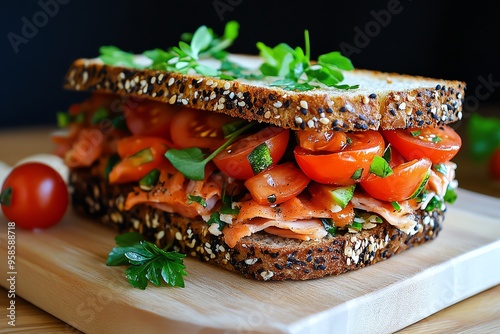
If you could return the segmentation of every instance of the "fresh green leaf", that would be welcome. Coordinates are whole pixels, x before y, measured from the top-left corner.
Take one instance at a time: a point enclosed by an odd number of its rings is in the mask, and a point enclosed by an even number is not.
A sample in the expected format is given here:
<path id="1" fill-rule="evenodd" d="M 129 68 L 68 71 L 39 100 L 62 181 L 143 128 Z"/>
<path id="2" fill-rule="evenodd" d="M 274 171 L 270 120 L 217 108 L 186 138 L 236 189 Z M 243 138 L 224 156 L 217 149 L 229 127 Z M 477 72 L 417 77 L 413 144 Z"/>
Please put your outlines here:
<path id="1" fill-rule="evenodd" d="M 109 118 L 109 113 L 107 109 L 102 107 L 100 108 L 98 108 L 93 114 L 91 119 L 91 123 L 94 124 L 98 124 L 104 119 Z"/>
<path id="2" fill-rule="evenodd" d="M 121 234 L 116 237 L 115 236 L 115 241 L 118 246 L 123 247 L 135 246 L 137 244 L 145 240 L 143 235 L 137 232 L 127 232 Z"/>
<path id="3" fill-rule="evenodd" d="M 335 236 L 337 231 L 337 228 L 331 218 L 321 218 L 320 220 L 322 223 L 325 229 L 331 236 Z"/>
<path id="4" fill-rule="evenodd" d="M 443 198 L 445 202 L 452 204 L 455 202 L 458 197 L 458 196 L 454 188 L 450 185 L 448 185 L 446 192 Z"/>
<path id="5" fill-rule="evenodd" d="M 193 180 L 203 180 L 205 176 L 205 166 L 210 161 L 220 152 L 229 146 L 232 142 L 236 140 L 238 136 L 255 124 L 256 123 L 249 123 L 227 136 L 226 135 L 227 141 L 205 158 L 205 156 L 199 148 L 174 149 L 170 149 L 165 153 L 165 157 L 171 162 L 173 166 L 187 178 Z"/>
<path id="6" fill-rule="evenodd" d="M 393 172 L 387 161 L 382 157 L 378 156 L 375 156 L 370 166 L 370 173 L 374 174 L 380 177 L 384 178 L 392 174 Z"/>
<path id="7" fill-rule="evenodd" d="M 106 264 L 110 266 L 129 265 L 125 272 L 128 280 L 132 286 L 142 289 L 147 288 L 148 281 L 160 287 L 164 281 L 167 285 L 173 286 L 184 287 L 184 283 L 183 276 L 187 276 L 183 262 L 185 255 L 180 253 L 167 251 L 159 248 L 154 244 L 144 240 L 143 236 L 136 232 L 130 232 L 117 236 L 115 240 L 118 246 L 113 248 L 108 257 Z"/>
<path id="8" fill-rule="evenodd" d="M 102 46 L 99 50 L 99 57 L 105 64 L 109 65 L 118 66 L 122 66 L 134 68 L 143 68 L 145 67 L 136 62 L 136 58 L 134 54 L 124 51 L 115 46 Z"/>
<path id="9" fill-rule="evenodd" d="M 401 212 L 401 207 L 397 201 L 392 201 L 391 204 L 393 206 L 394 210 L 399 212 L 400 210 Z"/>
<path id="10" fill-rule="evenodd" d="M 57 112 L 56 116 L 57 118 L 57 123 L 58 127 L 63 128 L 67 127 L 71 122 L 72 120 L 72 118 L 70 114 L 66 112 Z"/>
<path id="11" fill-rule="evenodd" d="M 203 197 L 189 194 L 187 196 L 189 201 L 188 204 L 190 204 L 194 202 L 199 204 L 204 208 L 208 205 Z"/>
<path id="12" fill-rule="evenodd" d="M 263 171 L 269 167 L 273 164 L 273 159 L 272 159 L 270 150 L 267 144 L 264 142 L 254 148 L 247 158 L 249 162 L 253 172 L 255 175 Z"/>
<path id="13" fill-rule="evenodd" d="M 158 182 L 160 174 L 160 172 L 158 169 L 154 169 L 149 172 L 143 177 L 139 180 L 139 186 L 142 190 L 146 191 L 150 191 L 155 187 Z"/>
<path id="14" fill-rule="evenodd" d="M 435 171 L 440 173 L 444 175 L 448 175 L 448 168 L 446 164 L 438 163 L 440 164 L 434 164 L 432 167 Z"/>
<path id="15" fill-rule="evenodd" d="M 357 180 L 362 176 L 363 168 L 358 168 L 353 174 L 350 178 L 353 180 Z"/>
<path id="16" fill-rule="evenodd" d="M 170 149 L 166 151 L 165 157 L 171 162 L 174 167 L 178 170 L 186 177 L 192 180 L 204 180 L 204 172 L 205 166 L 208 161 L 205 161 L 205 156 L 199 148 L 193 147 L 192 148 L 180 149 Z"/>

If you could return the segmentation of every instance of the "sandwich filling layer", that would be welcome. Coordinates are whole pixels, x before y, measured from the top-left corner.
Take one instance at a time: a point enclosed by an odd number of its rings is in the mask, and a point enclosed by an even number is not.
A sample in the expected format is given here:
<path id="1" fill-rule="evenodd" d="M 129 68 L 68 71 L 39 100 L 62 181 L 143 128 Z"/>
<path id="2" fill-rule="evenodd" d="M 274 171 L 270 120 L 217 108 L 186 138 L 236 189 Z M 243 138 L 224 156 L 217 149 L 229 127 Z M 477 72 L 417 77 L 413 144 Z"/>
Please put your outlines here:
<path id="1" fill-rule="evenodd" d="M 222 236 L 226 245 L 232 249 L 246 236 L 265 233 L 298 240 L 319 240 L 341 233 L 356 233 L 374 228 L 385 221 L 408 235 L 416 234 L 422 226 L 420 212 L 445 211 L 445 203 L 452 203 L 456 196 L 455 164 L 451 160 L 461 147 L 461 140 L 452 128 L 445 125 L 394 130 L 326 131 L 284 129 L 262 123 L 239 120 L 227 115 L 193 109 L 180 105 L 170 105 L 145 99 L 129 98 L 112 94 L 94 93 L 89 99 L 72 106 L 68 112 L 59 116 L 67 131 L 53 136 L 58 146 L 57 152 L 73 170 L 88 169 L 111 185 L 132 186 L 132 190 L 122 195 L 120 206 L 125 212 L 142 205 L 189 218 L 201 218 L 209 226 L 208 231 L 215 236 Z"/>

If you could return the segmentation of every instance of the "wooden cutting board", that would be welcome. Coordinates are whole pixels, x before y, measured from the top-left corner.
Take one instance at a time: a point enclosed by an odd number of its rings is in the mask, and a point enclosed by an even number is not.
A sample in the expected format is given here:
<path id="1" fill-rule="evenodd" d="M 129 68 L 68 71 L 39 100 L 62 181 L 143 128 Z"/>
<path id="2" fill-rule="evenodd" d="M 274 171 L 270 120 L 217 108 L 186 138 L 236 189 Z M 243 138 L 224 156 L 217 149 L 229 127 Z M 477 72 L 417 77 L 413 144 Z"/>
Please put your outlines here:
<path id="1" fill-rule="evenodd" d="M 107 267 L 105 263 L 108 253 L 114 245 L 114 231 L 69 212 L 60 224 L 48 230 L 32 232 L 16 229 L 16 294 L 61 319 L 70 325 L 86 333 L 319 333 L 390 333 L 416 322 L 446 307 L 500 283 L 500 200 L 459 188 L 459 199 L 448 211 L 443 230 L 438 238 L 431 243 L 414 248 L 383 262 L 343 275 L 302 282 L 256 282 L 189 258 L 185 262 L 188 274 L 185 288 L 155 287 L 151 285 L 144 291 L 131 287 L 124 277 L 124 267 Z M 0 219 L 0 259 L 7 259 L 7 237 L 5 219 L 2 215 Z M 7 288 L 7 260 L 1 260 L 1 285 Z"/>

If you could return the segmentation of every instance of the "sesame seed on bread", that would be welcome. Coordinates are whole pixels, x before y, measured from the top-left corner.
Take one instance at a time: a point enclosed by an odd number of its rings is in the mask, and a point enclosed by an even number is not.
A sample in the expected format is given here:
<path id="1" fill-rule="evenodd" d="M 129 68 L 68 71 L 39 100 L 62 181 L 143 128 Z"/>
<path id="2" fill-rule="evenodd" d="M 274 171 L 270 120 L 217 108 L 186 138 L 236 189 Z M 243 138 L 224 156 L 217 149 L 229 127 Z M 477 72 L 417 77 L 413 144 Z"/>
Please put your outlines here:
<path id="1" fill-rule="evenodd" d="M 260 80 L 241 79 L 229 80 L 192 74 L 185 74 L 149 69 L 137 69 L 108 65 L 97 59 L 77 59 L 71 65 L 64 79 L 64 87 L 69 90 L 86 91 L 100 91 L 135 97 L 148 98 L 156 101 L 210 111 L 214 111 L 249 120 L 255 120 L 294 130 L 309 129 L 345 131 L 373 130 L 382 129 L 386 130 L 413 127 L 433 126 L 452 123 L 461 119 L 466 84 L 462 81 L 438 79 L 402 74 L 359 69 L 343 72 L 345 78 L 342 84 L 359 85 L 358 89 L 345 90 L 323 86 L 309 91 L 292 91 L 269 85 L 277 78 L 270 77 Z M 246 55 L 231 55 L 231 59 L 249 69 L 257 69 L 261 61 L 259 57 Z"/>
<path id="2" fill-rule="evenodd" d="M 418 230 L 415 234 L 410 235 L 384 221 L 372 228 L 355 233 L 348 232 L 334 236 L 329 236 L 319 240 L 304 241 L 283 238 L 262 232 L 242 238 L 232 249 L 225 244 L 223 235 L 217 236 L 209 233 L 209 225 L 200 218 L 190 219 L 142 204 L 134 206 L 131 210 L 124 210 L 124 202 L 127 193 L 132 190 L 133 185 L 109 185 L 100 177 L 93 174 L 90 168 L 71 169 L 69 181 L 73 208 L 82 214 L 96 219 L 120 232 L 135 231 L 141 233 L 148 240 L 162 247 L 172 244 L 175 250 L 214 265 L 237 273 L 247 278 L 269 281 L 282 280 L 308 280 L 355 270 L 382 261 L 411 248 L 420 245 L 436 238 L 442 227 L 445 211 L 445 207 L 429 212 L 422 210 L 417 213 L 419 220 L 416 226 Z"/>

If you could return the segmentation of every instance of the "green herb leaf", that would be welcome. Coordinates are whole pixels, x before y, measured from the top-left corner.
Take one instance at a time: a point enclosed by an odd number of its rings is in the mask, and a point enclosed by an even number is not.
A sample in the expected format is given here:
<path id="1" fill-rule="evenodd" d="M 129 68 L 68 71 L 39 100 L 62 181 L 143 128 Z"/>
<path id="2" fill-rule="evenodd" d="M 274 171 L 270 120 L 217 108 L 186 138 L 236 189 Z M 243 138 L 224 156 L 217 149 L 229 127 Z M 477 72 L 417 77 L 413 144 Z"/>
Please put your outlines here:
<path id="1" fill-rule="evenodd" d="M 441 164 L 434 164 L 432 168 L 437 172 L 442 173 L 440 174 L 447 175 L 448 173 L 448 169 L 447 165 L 443 164 L 439 163 Z"/>
<path id="2" fill-rule="evenodd" d="M 254 148 L 247 158 L 254 174 L 255 175 L 263 171 L 272 165 L 273 161 L 270 150 L 267 144 L 264 142 Z"/>
<path id="3" fill-rule="evenodd" d="M 207 223 L 210 227 L 213 224 L 217 224 L 220 231 L 224 230 L 223 229 L 227 224 L 227 223 L 221 220 L 220 217 L 220 213 L 216 211 L 214 211 L 211 215 L 209 221 L 208 219 Z"/>
<path id="4" fill-rule="evenodd" d="M 187 196 L 189 201 L 188 204 L 190 204 L 194 202 L 199 204 L 204 208 L 208 205 L 203 197 L 189 194 Z"/>
<path id="5" fill-rule="evenodd" d="M 337 228 L 331 218 L 321 218 L 320 220 L 322 223 L 325 229 L 330 235 L 335 236 L 337 231 Z"/>
<path id="6" fill-rule="evenodd" d="M 187 276 L 183 262 L 185 255 L 175 252 L 168 252 L 158 248 L 155 244 L 145 241 L 141 234 L 134 232 L 129 232 L 116 237 L 115 240 L 118 246 L 113 248 L 108 257 L 106 264 L 110 266 L 129 265 L 125 272 L 128 280 L 131 285 L 141 289 L 145 289 L 149 282 L 158 286 L 162 286 L 162 281 L 171 286 L 184 287 L 184 283 L 183 276 Z"/>
<path id="7" fill-rule="evenodd" d="M 401 207 L 397 201 L 392 201 L 391 204 L 393 206 L 394 210 L 399 212 L 400 210 L 401 212 Z"/>
<path id="8" fill-rule="evenodd" d="M 420 135 L 421 131 L 420 130 L 416 130 L 414 131 L 410 131 L 411 136 L 416 137 Z"/>
<path id="9" fill-rule="evenodd" d="M 171 162 L 174 167 L 178 170 L 186 177 L 192 180 L 204 180 L 204 172 L 205 166 L 208 161 L 205 161 L 205 156 L 199 148 L 193 147 L 194 148 L 178 149 L 170 149 L 166 151 L 165 157 Z"/>
<path id="10" fill-rule="evenodd" d="M 165 153 L 165 157 L 169 160 L 176 169 L 189 179 L 194 180 L 203 180 L 205 176 L 205 166 L 210 161 L 220 152 L 226 148 L 242 133 L 254 125 L 256 123 L 247 123 L 246 125 L 238 129 L 229 135 L 226 135 L 227 141 L 205 158 L 205 156 L 199 148 L 174 149 L 170 149 Z"/>
<path id="11" fill-rule="evenodd" d="M 387 161 L 383 158 L 379 156 L 375 156 L 370 166 L 370 173 L 374 174 L 380 177 L 384 178 L 392 174 L 393 174 L 393 172 Z"/>
<path id="12" fill-rule="evenodd" d="M 106 64 L 116 66 L 121 66 L 141 69 L 146 67 L 136 62 L 136 56 L 132 53 L 126 52 L 115 46 L 102 46 L 99 50 L 100 54 L 99 58 Z"/>
<path id="13" fill-rule="evenodd" d="M 458 197 L 458 196 L 454 188 L 449 184 L 447 188 L 446 192 L 443 198 L 445 202 L 452 204 L 455 202 Z"/>
<path id="14" fill-rule="evenodd" d="M 353 174 L 350 178 L 353 180 L 357 180 L 361 177 L 363 172 L 363 168 L 358 168 Z"/>
<path id="15" fill-rule="evenodd" d="M 341 70 L 351 70 L 354 68 L 350 60 L 337 51 L 318 56 L 318 63 L 311 64 L 310 57 L 310 51 L 309 34 L 306 29 L 304 33 L 305 41 L 305 53 L 301 47 L 292 48 L 285 43 L 281 43 L 272 48 L 261 42 L 257 42 L 257 47 L 264 62 L 259 69 L 264 75 L 283 77 L 272 83 L 272 86 L 277 86 L 289 90 L 293 90 L 304 91 L 313 89 L 320 86 L 312 84 L 315 82 L 321 83 L 329 87 L 335 87 L 339 89 L 351 89 L 358 88 L 360 85 L 340 85 L 340 82 L 345 80 Z"/>
<path id="16" fill-rule="evenodd" d="M 158 169 L 154 169 L 149 172 L 142 178 L 139 181 L 139 186 L 142 190 L 146 191 L 150 191 L 155 187 L 158 182 L 160 174 L 160 172 Z"/>
<path id="17" fill-rule="evenodd" d="M 91 123 L 94 124 L 98 124 L 104 119 L 105 119 L 109 117 L 109 113 L 108 110 L 102 107 L 101 107 L 94 112 L 91 119 Z"/>

